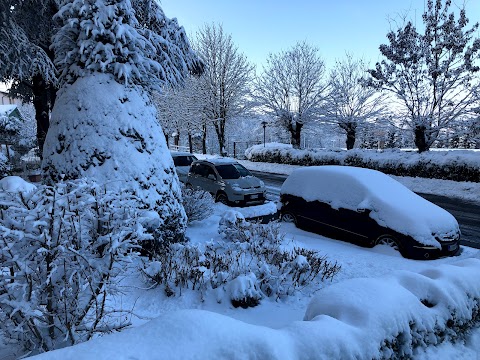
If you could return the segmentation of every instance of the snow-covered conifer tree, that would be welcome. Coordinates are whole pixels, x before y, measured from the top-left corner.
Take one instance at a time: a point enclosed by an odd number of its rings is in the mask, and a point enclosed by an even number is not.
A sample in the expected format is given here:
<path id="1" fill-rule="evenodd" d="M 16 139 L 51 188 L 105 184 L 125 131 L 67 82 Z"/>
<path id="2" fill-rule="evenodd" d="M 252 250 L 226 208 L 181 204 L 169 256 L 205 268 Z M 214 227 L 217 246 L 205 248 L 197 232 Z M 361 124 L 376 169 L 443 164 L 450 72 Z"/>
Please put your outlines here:
<path id="1" fill-rule="evenodd" d="M 155 49 L 151 42 L 136 30 L 137 21 L 129 0 L 74 0 L 64 2 L 57 15 L 63 25 L 54 38 L 55 61 L 60 73 L 61 87 L 54 108 L 43 154 L 43 170 L 47 182 L 84 177 L 90 177 L 112 190 L 122 191 L 126 188 L 139 196 L 143 201 L 145 208 L 153 209 L 160 214 L 161 220 L 159 235 L 163 240 L 175 240 L 185 231 L 186 217 L 181 204 L 181 194 L 179 185 L 161 128 L 156 119 L 156 112 L 142 86 L 145 81 L 161 81 L 164 71 L 159 63 L 153 60 Z"/>
<path id="2" fill-rule="evenodd" d="M 479 26 L 478 22 L 468 29 L 468 19 L 464 8 L 459 9 L 458 16 L 450 9 L 452 0 L 428 0 L 423 17 L 424 31 L 420 32 L 413 23 L 409 22 L 404 26 L 387 34 L 388 44 L 380 45 L 380 51 L 384 59 L 376 64 L 375 69 L 370 69 L 366 84 L 375 88 L 387 91 L 393 95 L 392 99 L 397 99 L 405 125 L 411 129 L 419 152 L 427 151 L 443 131 L 452 127 L 457 120 L 471 117 L 478 106 L 478 95 L 480 91 L 480 83 L 478 75 L 480 71 L 480 38 L 476 36 Z"/>

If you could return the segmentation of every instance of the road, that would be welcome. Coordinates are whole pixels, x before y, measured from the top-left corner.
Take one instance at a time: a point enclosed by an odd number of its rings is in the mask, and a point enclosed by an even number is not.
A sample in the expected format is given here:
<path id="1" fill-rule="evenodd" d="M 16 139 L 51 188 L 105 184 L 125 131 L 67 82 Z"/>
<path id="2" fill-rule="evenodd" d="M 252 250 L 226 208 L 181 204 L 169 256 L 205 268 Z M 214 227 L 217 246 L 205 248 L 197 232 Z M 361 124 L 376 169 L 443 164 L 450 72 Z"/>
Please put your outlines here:
<path id="1" fill-rule="evenodd" d="M 423 194 L 419 192 L 419 195 L 445 209 L 455 216 L 459 224 L 462 233 L 461 244 L 479 249 L 480 249 L 480 205 L 469 202 L 437 195 Z M 266 173 L 251 170 L 252 174 L 263 180 L 267 188 L 268 196 L 274 199 L 278 199 L 280 188 L 287 176 L 283 175 Z"/>

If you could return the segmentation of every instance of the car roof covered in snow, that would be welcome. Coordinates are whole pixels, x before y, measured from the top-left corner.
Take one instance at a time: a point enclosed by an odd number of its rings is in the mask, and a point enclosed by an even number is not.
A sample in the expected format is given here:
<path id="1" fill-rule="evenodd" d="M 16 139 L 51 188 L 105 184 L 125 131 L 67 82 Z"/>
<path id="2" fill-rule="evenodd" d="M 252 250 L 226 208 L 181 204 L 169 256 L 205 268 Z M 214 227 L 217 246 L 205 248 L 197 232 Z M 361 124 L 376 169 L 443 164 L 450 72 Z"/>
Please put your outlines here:
<path id="1" fill-rule="evenodd" d="M 238 164 L 238 163 L 235 159 L 226 157 L 217 157 L 213 158 L 210 158 L 202 160 L 200 160 L 198 161 L 206 162 L 210 163 L 214 165 L 221 165 L 234 164 Z"/>
<path id="2" fill-rule="evenodd" d="M 172 157 L 177 156 L 195 156 L 194 154 L 187 152 L 171 151 L 170 152 Z"/>
<path id="3" fill-rule="evenodd" d="M 421 243 L 438 247 L 439 243 L 435 238 L 435 234 L 447 234 L 458 231 L 458 224 L 454 217 L 445 210 L 419 196 L 386 174 L 375 170 L 346 166 L 314 166 L 294 170 L 284 183 L 281 189 L 281 194 L 288 194 L 303 198 L 307 201 L 319 201 L 330 204 L 334 209 L 344 208 L 352 210 L 366 209 L 371 211 L 369 216 L 382 226 L 387 227 L 403 234 L 411 236 Z"/>

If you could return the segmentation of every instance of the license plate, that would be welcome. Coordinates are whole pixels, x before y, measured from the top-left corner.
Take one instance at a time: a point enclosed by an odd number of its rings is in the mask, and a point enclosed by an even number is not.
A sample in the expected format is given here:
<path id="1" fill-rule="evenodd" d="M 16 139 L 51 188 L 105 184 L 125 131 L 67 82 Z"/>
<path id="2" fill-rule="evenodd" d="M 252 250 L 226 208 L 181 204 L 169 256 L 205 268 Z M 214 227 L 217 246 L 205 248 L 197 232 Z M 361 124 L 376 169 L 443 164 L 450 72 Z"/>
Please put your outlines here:
<path id="1" fill-rule="evenodd" d="M 260 196 L 257 194 L 253 194 L 255 195 L 251 195 L 250 198 L 252 199 L 256 199 Z"/>
<path id="2" fill-rule="evenodd" d="M 449 245 L 448 247 L 448 251 L 451 251 L 456 250 L 458 245 L 456 244 L 452 244 L 454 245 Z"/>

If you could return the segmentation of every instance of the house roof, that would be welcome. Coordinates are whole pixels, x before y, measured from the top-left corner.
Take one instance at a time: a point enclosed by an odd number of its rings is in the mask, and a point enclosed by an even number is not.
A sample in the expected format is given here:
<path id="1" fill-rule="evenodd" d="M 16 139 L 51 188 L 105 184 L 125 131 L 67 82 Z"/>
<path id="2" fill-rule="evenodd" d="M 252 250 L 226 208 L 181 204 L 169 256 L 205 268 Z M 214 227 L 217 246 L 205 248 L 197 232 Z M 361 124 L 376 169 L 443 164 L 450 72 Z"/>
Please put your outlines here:
<path id="1" fill-rule="evenodd" d="M 10 116 L 14 110 L 15 111 L 18 108 L 17 105 L 13 104 L 8 104 L 10 105 L 0 105 L 0 116 Z"/>

